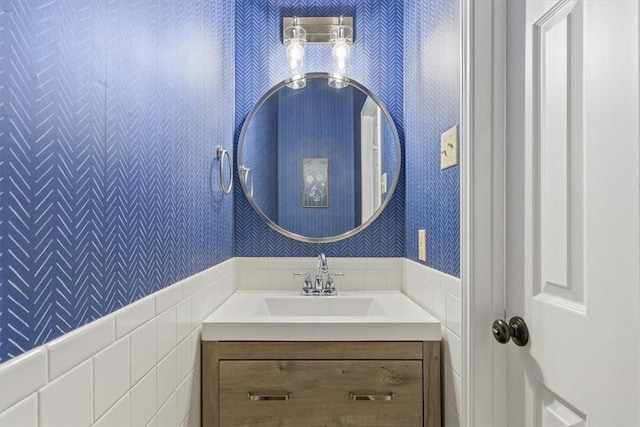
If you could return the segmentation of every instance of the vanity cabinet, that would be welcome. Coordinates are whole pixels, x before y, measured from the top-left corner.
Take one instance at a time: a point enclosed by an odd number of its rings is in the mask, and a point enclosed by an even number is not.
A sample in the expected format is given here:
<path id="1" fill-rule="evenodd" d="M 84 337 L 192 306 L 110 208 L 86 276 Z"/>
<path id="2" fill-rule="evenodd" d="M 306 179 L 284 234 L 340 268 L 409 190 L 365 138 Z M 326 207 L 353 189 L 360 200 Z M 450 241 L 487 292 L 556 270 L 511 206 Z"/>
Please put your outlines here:
<path id="1" fill-rule="evenodd" d="M 441 417 L 440 396 L 440 341 L 377 342 L 260 342 L 202 341 L 202 425 L 208 427 L 262 426 L 296 427 L 311 426 L 403 426 L 439 426 Z"/>

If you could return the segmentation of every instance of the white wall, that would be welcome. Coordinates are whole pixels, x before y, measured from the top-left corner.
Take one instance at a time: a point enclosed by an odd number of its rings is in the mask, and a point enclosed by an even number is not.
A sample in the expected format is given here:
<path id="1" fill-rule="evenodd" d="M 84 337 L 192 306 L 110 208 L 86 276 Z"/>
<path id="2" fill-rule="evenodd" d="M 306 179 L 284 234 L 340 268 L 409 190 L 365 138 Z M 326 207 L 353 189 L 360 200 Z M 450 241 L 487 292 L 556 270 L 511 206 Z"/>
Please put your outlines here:
<path id="1" fill-rule="evenodd" d="M 172 426 L 200 426 L 200 333 L 203 319 L 234 292 L 235 261 L 231 259 L 168 287 L 38 348 L 0 365 L 0 423 L 1 427 L 22 426 Z"/>

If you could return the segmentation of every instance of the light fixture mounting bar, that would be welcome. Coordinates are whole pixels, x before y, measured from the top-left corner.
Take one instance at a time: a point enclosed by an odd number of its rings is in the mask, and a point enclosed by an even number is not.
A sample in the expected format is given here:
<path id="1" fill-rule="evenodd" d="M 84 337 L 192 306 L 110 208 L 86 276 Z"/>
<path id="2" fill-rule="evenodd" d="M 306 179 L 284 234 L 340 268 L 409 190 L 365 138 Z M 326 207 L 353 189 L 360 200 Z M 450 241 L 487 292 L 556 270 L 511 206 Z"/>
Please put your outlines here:
<path id="1" fill-rule="evenodd" d="M 342 25 L 351 27 L 353 31 L 353 37 L 355 37 L 355 29 L 353 25 L 353 17 L 349 17 L 345 16 L 341 17 L 296 17 L 296 24 L 306 29 L 306 44 L 317 44 L 330 43 L 330 31 L 334 26 Z M 283 17 L 283 41 L 284 39 L 284 29 L 294 25 L 294 17 Z"/>

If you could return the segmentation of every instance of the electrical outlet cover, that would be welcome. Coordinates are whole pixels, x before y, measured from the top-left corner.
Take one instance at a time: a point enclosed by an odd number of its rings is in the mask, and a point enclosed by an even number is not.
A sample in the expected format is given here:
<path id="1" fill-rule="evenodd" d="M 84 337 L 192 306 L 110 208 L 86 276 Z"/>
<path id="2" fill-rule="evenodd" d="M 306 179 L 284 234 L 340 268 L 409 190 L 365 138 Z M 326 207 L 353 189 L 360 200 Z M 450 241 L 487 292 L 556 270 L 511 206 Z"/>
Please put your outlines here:
<path id="1" fill-rule="evenodd" d="M 458 165 L 458 127 L 457 125 L 441 134 L 441 170 L 442 170 Z"/>
<path id="2" fill-rule="evenodd" d="M 422 229 L 421 229 L 419 230 L 418 231 L 418 259 L 421 261 L 426 261 L 426 230 Z"/>

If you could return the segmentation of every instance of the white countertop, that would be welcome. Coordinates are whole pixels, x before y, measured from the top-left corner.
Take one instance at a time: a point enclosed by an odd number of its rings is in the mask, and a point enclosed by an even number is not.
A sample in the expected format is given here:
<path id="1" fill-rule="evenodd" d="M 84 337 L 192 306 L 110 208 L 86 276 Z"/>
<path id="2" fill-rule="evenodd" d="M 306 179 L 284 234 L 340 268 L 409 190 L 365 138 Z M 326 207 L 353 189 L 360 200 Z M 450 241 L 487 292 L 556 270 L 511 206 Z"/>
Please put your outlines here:
<path id="1" fill-rule="evenodd" d="M 379 291 L 345 292 L 335 296 L 303 296 L 290 291 L 237 291 L 203 321 L 202 341 L 441 341 L 440 322 L 399 291 Z"/>

